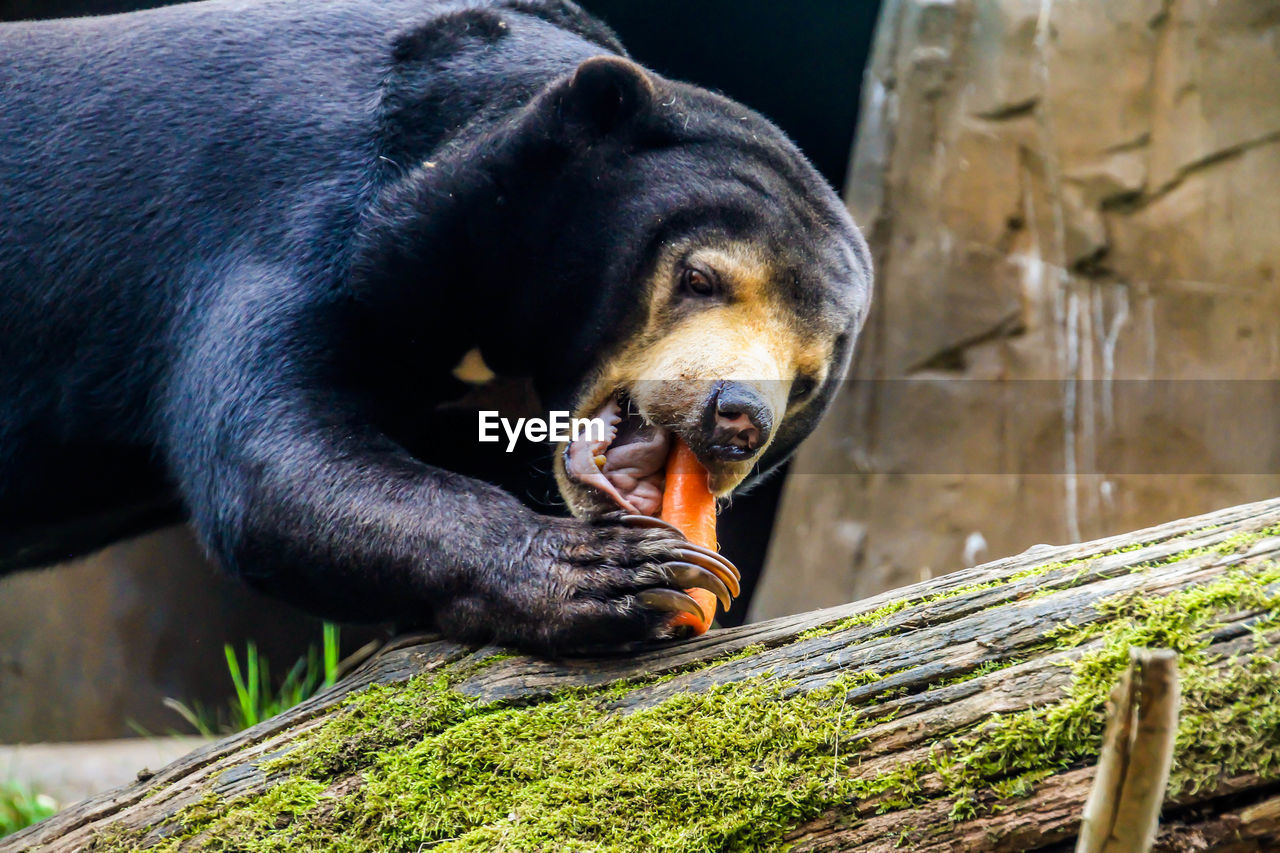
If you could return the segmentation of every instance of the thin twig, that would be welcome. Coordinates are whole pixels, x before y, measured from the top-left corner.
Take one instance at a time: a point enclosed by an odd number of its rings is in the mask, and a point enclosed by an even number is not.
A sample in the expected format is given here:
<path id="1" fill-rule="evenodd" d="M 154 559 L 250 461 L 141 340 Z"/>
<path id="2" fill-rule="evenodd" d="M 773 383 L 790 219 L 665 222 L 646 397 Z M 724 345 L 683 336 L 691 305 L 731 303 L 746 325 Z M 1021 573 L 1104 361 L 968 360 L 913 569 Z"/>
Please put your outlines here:
<path id="1" fill-rule="evenodd" d="M 1084 809 L 1076 853 L 1148 853 L 1154 841 L 1171 765 L 1180 699 L 1176 655 L 1173 651 L 1131 648 L 1129 666 L 1111 696 L 1108 722 L 1094 783 Z"/>
<path id="2" fill-rule="evenodd" d="M 843 694 L 840 708 L 835 729 L 835 742 L 833 756 L 833 761 L 832 784 L 836 782 L 838 774 L 838 764 L 840 741 L 840 736 L 842 725 L 843 714 L 846 706 L 849 691 L 845 690 Z"/>

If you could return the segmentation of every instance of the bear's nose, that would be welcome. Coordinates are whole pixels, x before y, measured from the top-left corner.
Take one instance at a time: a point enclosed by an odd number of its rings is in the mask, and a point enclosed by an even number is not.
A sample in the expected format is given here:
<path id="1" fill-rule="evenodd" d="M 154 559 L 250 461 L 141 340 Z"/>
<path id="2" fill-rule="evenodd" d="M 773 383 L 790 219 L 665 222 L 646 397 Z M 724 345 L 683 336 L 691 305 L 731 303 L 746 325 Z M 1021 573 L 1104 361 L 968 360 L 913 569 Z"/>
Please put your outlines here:
<path id="1" fill-rule="evenodd" d="M 749 458 L 767 443 L 773 426 L 772 410 L 760 392 L 746 384 L 737 382 L 720 383 L 709 401 L 704 421 L 708 450 L 712 455 L 726 460 L 739 461 Z"/>

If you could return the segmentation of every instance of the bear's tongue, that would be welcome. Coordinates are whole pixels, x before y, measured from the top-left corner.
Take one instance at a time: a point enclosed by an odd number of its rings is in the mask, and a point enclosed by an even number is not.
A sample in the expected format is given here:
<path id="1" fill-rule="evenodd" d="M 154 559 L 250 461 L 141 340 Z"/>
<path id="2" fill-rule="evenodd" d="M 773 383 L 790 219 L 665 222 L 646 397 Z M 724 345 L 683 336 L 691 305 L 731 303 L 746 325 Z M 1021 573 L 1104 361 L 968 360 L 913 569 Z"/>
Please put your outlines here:
<path id="1" fill-rule="evenodd" d="M 566 457 L 566 472 L 571 479 L 601 491 L 624 510 L 654 516 L 660 511 L 666 461 L 671 441 L 666 430 L 647 422 L 635 412 L 626 412 L 616 399 L 611 399 L 594 417 L 603 420 L 606 426 L 604 441 L 589 441 L 584 438 L 570 443 Z"/>

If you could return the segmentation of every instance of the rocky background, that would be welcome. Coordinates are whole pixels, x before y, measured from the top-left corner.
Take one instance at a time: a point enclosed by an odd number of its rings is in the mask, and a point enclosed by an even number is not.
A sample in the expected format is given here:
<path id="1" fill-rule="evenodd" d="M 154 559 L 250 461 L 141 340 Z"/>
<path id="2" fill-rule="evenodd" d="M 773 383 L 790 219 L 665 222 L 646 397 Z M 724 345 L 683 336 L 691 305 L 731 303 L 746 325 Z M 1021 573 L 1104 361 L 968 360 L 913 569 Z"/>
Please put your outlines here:
<path id="1" fill-rule="evenodd" d="M 887 0 L 881 12 L 846 197 L 870 239 L 878 268 L 876 299 L 850 383 L 833 414 L 798 455 L 785 490 L 767 567 L 750 616 L 761 618 L 840 603 L 1042 543 L 1089 539 L 1279 493 L 1280 261 L 1280 3 L 1275 0 Z"/>

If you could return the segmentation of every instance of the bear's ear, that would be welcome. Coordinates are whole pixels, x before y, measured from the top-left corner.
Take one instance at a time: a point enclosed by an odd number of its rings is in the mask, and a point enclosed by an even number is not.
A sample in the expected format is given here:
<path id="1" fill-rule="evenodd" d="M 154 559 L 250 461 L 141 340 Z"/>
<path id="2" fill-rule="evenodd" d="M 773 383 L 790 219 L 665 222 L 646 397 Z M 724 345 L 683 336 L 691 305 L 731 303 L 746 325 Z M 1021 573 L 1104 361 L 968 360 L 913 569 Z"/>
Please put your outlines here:
<path id="1" fill-rule="evenodd" d="M 653 84 L 646 71 L 634 62 L 618 56 L 596 56 L 582 62 L 568 82 L 560 100 L 560 116 L 568 123 L 587 127 L 602 133 L 608 133 L 633 118 L 652 103 L 654 95 Z"/>

